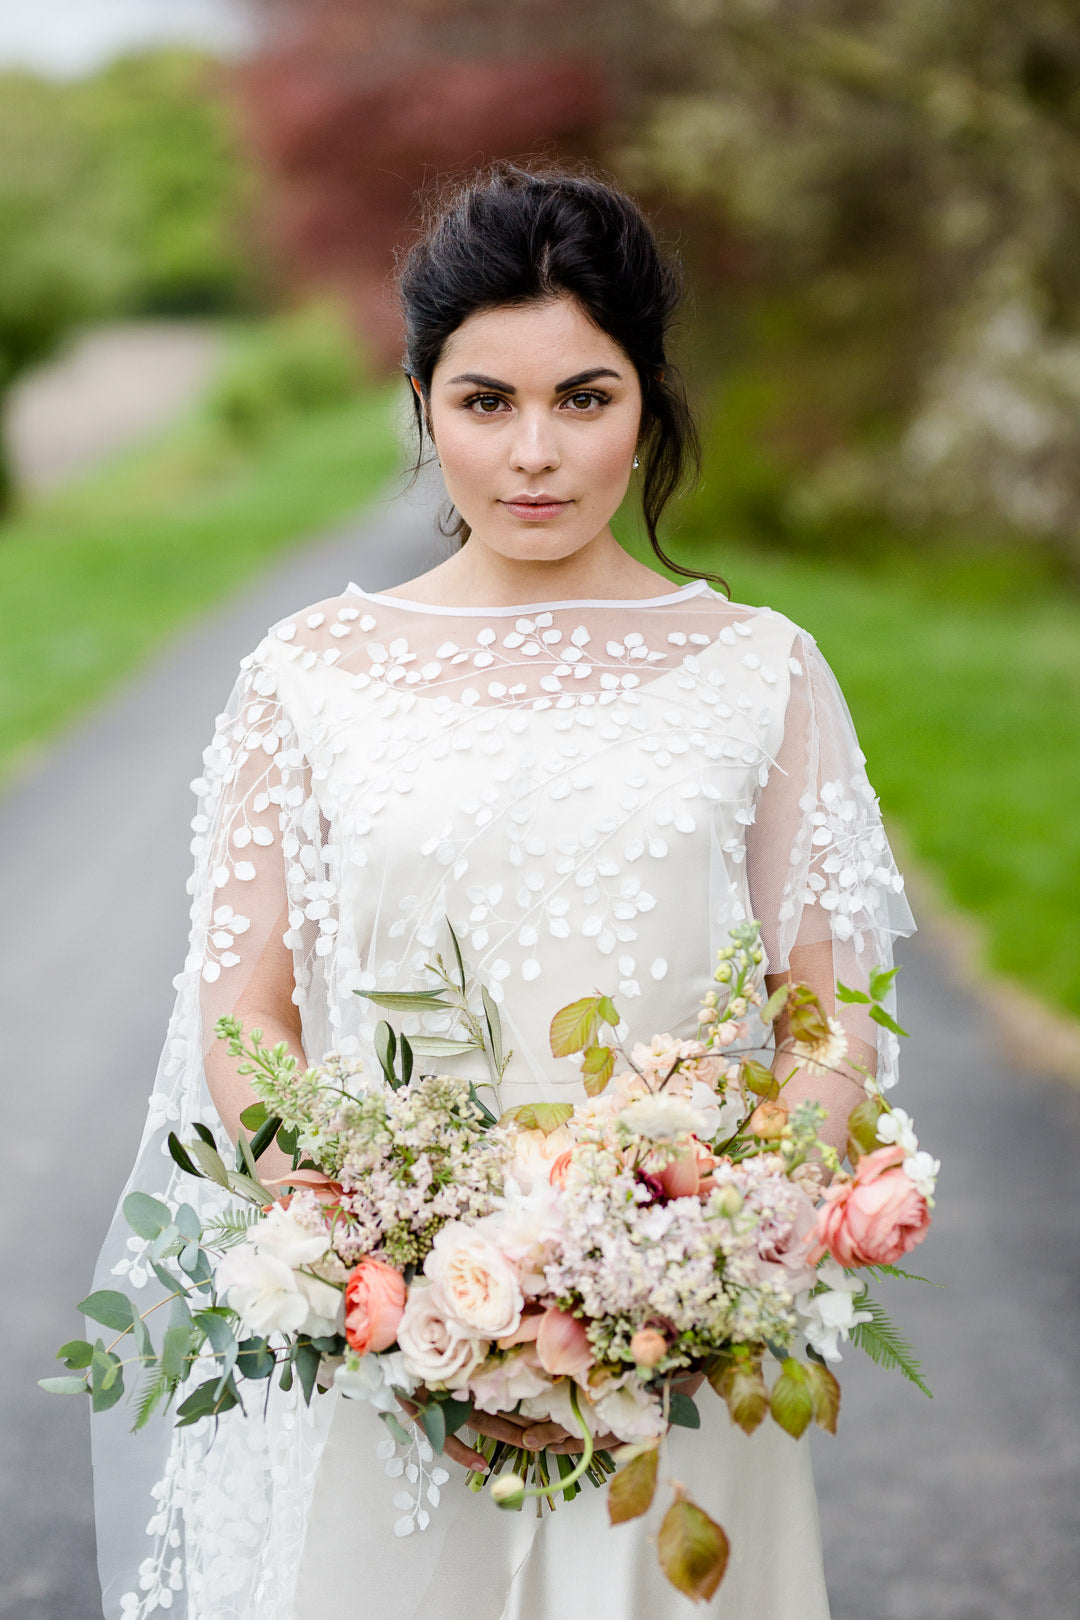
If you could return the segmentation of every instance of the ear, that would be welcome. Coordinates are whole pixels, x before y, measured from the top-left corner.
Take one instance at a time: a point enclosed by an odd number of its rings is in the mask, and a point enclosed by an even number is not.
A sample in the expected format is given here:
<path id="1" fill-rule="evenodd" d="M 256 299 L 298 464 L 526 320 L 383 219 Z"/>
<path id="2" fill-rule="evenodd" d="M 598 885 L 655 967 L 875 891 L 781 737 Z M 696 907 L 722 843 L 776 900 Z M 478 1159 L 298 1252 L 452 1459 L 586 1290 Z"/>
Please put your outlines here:
<path id="1" fill-rule="evenodd" d="M 419 400 L 424 404 L 424 396 L 422 387 L 418 378 L 412 374 L 407 374 L 410 383 Z"/>

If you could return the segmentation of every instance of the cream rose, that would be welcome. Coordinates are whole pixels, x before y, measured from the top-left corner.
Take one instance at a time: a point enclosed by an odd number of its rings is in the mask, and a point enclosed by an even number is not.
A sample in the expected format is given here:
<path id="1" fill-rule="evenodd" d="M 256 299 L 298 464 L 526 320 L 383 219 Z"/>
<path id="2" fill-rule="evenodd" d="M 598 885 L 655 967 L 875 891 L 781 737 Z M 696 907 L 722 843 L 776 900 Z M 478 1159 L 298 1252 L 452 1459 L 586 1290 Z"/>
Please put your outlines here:
<path id="1" fill-rule="evenodd" d="M 418 1279 L 413 1282 L 397 1332 L 397 1340 L 403 1364 L 407 1372 L 419 1382 L 435 1387 L 460 1388 L 488 1353 L 489 1342 L 467 1334 L 457 1323 L 449 1320 L 439 1292 L 432 1284 Z"/>
<path id="2" fill-rule="evenodd" d="M 439 1231 L 424 1266 L 424 1272 L 436 1289 L 450 1319 L 464 1331 L 494 1339 L 513 1333 L 518 1326 L 524 1302 L 518 1271 L 498 1246 L 484 1234 L 460 1222 L 451 1222 Z"/>

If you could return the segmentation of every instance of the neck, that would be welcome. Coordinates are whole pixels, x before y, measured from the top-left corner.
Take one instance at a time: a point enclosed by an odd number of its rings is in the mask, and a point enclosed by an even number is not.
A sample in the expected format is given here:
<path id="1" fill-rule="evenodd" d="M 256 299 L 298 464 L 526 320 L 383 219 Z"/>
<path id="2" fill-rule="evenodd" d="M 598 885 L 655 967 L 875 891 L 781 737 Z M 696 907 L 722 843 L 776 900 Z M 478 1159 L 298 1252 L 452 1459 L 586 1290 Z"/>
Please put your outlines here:
<path id="1" fill-rule="evenodd" d="M 475 533 L 455 556 L 392 593 L 415 600 L 430 600 L 434 590 L 443 606 L 496 607 L 571 599 L 646 598 L 672 588 L 670 581 L 630 556 L 607 529 L 582 549 L 569 556 L 549 560 L 512 558 L 489 548 Z"/>

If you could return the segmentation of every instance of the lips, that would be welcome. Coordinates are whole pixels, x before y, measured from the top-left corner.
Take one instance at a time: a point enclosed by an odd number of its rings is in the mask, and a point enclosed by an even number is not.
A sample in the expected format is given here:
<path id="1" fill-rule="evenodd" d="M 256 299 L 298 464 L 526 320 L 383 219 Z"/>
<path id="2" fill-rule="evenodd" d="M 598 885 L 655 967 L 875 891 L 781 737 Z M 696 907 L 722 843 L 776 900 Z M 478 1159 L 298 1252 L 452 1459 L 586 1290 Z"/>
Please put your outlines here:
<path id="1" fill-rule="evenodd" d="M 556 517 L 572 503 L 568 501 L 555 499 L 544 493 L 537 497 L 521 497 L 501 503 L 511 515 L 527 521 L 539 521 Z"/>

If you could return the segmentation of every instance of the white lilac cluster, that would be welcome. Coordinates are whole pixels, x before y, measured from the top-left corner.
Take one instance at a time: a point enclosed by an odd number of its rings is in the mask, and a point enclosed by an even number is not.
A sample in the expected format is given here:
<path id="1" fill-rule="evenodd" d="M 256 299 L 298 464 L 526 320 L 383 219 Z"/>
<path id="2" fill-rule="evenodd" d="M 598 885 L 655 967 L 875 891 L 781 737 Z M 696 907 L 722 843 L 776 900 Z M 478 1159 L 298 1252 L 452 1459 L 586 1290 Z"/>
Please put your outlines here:
<path id="1" fill-rule="evenodd" d="M 342 1258 L 353 1261 L 376 1249 L 399 1268 L 422 1263 L 442 1225 L 454 1220 L 477 1221 L 491 1211 L 502 1189 L 509 1153 L 505 1138 L 488 1130 L 485 1115 L 470 1095 L 469 1081 L 458 1077 L 425 1076 L 402 1090 L 371 1092 L 342 1107 L 333 1122 L 343 1148 L 336 1170 L 343 1190 L 339 1204 L 347 1217 L 334 1244 Z"/>

